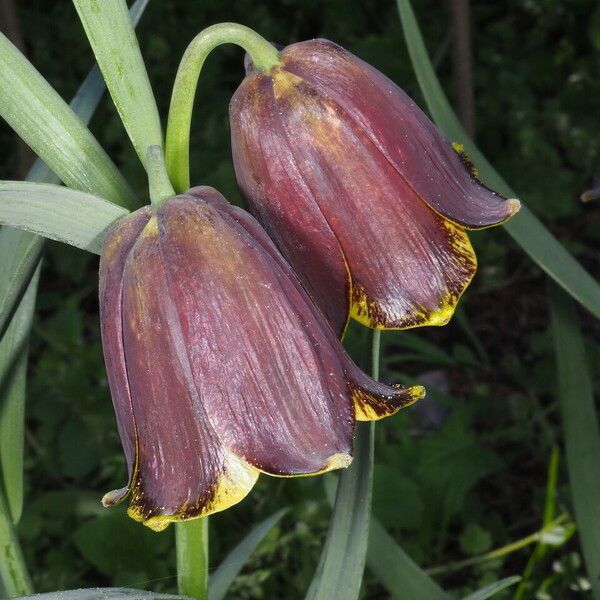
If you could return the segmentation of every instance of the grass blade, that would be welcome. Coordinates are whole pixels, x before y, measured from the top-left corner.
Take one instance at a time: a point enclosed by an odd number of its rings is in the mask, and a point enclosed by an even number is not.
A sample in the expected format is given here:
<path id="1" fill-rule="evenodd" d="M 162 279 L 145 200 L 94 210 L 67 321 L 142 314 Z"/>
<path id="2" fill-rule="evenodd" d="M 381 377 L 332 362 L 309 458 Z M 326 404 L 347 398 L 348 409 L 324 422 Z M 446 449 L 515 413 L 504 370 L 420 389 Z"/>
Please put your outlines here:
<path id="1" fill-rule="evenodd" d="M 522 577 L 516 576 L 512 576 L 493 583 L 478 591 L 464 598 L 463 600 L 486 600 L 493 597 L 497 593 L 514 585 L 520 581 Z"/>
<path id="2" fill-rule="evenodd" d="M 55 185 L 16 181 L 18 182 L 0 182 L 0 224 L 9 225 L 95 253 L 100 254 L 106 229 L 117 219 L 127 214 L 127 210 L 100 197 Z"/>
<path id="3" fill-rule="evenodd" d="M 27 290 L 0 344 L 0 489 L 5 499 L 8 511 L 13 523 L 17 524 L 21 516 L 23 501 L 23 438 L 24 404 L 28 343 L 31 319 L 35 304 L 39 271 L 39 267 L 30 282 Z"/>
<path id="4" fill-rule="evenodd" d="M 367 565 L 370 570 L 386 588 L 394 600 L 413 600 L 420 598 L 431 600 L 450 600 L 450 596 L 439 587 L 436 582 L 423 571 L 402 549 L 386 531 L 377 520 L 373 519 L 370 526 L 367 560 Z"/>
<path id="5" fill-rule="evenodd" d="M 75 6 L 106 82 L 108 88 L 122 121 L 142 163 L 146 166 L 146 155 L 148 147 L 154 145 L 163 146 L 163 136 L 157 106 L 130 17 L 125 0 L 72 0 Z"/>
<path id="6" fill-rule="evenodd" d="M 432 118 L 450 141 L 461 143 L 472 161 L 477 168 L 481 179 L 492 188 L 509 197 L 516 197 L 516 195 L 469 138 L 450 105 L 441 87 L 428 54 L 409 0 L 396 0 L 408 49 L 415 73 Z M 504 226 L 508 232 L 528 255 L 557 283 L 594 315 L 600 319 L 600 286 L 579 263 L 526 207 L 522 206 L 520 211 Z"/>
<path id="7" fill-rule="evenodd" d="M 128 185 L 114 164 L 82 122 L 50 85 L 25 57 L 12 45 L 4 35 L 0 34 L 0 114 L 17 133 L 69 187 L 98 194 L 118 204 L 131 205 L 135 199 Z"/>
<path id="8" fill-rule="evenodd" d="M 586 365 L 583 339 L 578 323 L 577 313 L 571 299 L 561 290 L 553 285 L 550 290 L 552 320 L 558 372 L 558 394 L 561 408 L 567 464 L 577 527 L 579 533 L 585 563 L 595 599 L 600 600 L 600 442 L 598 420 L 593 395 L 591 377 Z"/>
<path id="9" fill-rule="evenodd" d="M 223 600 L 233 581 L 253 553 L 261 542 L 271 530 L 289 510 L 285 508 L 278 511 L 260 523 L 254 528 L 250 532 L 226 557 L 209 579 L 208 594 L 209 600 Z"/>

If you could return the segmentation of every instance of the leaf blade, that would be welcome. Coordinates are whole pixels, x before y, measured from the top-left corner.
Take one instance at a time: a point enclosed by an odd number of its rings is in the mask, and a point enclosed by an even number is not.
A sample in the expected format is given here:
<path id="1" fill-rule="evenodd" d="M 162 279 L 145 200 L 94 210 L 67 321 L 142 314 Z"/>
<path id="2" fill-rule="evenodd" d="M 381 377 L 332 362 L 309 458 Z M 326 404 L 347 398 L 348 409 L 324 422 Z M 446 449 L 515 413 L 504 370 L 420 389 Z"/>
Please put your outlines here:
<path id="1" fill-rule="evenodd" d="M 468 136 L 451 107 L 443 91 L 428 54 L 416 19 L 409 0 L 397 0 L 397 5 L 408 50 L 418 82 L 433 120 L 449 140 L 463 144 L 465 150 L 478 170 L 481 179 L 492 188 L 509 197 L 515 197 L 515 193 L 478 149 Z M 522 205 L 520 211 L 504 226 L 506 230 L 526 253 L 555 281 L 594 315 L 600 319 L 600 286 L 580 264 L 560 243 L 528 208 Z"/>
<path id="2" fill-rule="evenodd" d="M 100 255 L 106 229 L 117 219 L 127 214 L 127 210 L 100 197 L 90 194 L 55 185 L 27 182 L 0 182 L 0 224 L 23 229 L 32 233 L 69 244 Z"/>
<path id="3" fill-rule="evenodd" d="M 426 598 L 430 600 L 450 600 L 450 596 L 409 557 L 382 526 L 377 519 L 373 518 L 370 527 L 367 560 L 367 565 L 371 571 L 386 588 L 394 600 L 413 600 L 417 598 Z"/>
<path id="4" fill-rule="evenodd" d="M 473 593 L 463 599 L 464 600 L 486 600 L 492 597 L 499 592 L 504 590 L 516 584 L 521 580 L 521 576 L 511 576 L 490 584 L 484 588 Z"/>
<path id="5" fill-rule="evenodd" d="M 146 166 L 146 153 L 149 146 L 163 146 L 163 137 L 158 110 L 136 36 L 131 22 L 126 3 L 122 0 L 113 0 L 101 2 L 94 0 L 72 0 L 75 6 L 99 65 L 114 103 L 142 164 Z"/>
<path id="6" fill-rule="evenodd" d="M 208 587 L 208 596 L 209 600 L 223 600 L 226 596 L 227 592 L 233 581 L 244 565 L 261 542 L 271 530 L 289 510 L 285 508 L 278 511 L 260 523 L 250 531 L 238 545 L 236 545 L 210 577 Z"/>
<path id="7" fill-rule="evenodd" d="M 94 137 L 72 110 L 34 67 L 8 40 L 4 35 L 0 34 L 0 57 L 2 64 L 0 71 L 0 114 L 17 133 L 69 187 L 95 193 L 122 205 L 133 204 L 134 196 L 124 178 Z"/>
<path id="8" fill-rule="evenodd" d="M 592 587 L 594 598 L 600 599 L 600 503 L 600 473 L 597 468 L 600 463 L 600 434 L 590 374 L 585 361 L 584 342 L 572 301 L 558 286 L 552 285 L 550 289 L 552 323 L 558 371 L 558 393 L 562 417 L 567 464 L 578 532 L 580 537 L 584 560 Z"/>

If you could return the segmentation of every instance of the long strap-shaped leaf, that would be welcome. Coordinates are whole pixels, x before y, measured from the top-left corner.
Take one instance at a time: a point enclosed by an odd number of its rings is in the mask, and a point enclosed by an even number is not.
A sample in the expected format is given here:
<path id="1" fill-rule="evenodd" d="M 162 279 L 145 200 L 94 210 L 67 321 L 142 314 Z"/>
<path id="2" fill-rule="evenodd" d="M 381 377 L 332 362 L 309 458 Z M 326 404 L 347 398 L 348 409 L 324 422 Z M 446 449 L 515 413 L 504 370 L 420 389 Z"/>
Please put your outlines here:
<path id="1" fill-rule="evenodd" d="M 250 532 L 241 542 L 232 549 L 219 566 L 210 576 L 208 588 L 208 596 L 209 600 L 223 600 L 225 597 L 233 581 L 250 557 L 260 543 L 277 523 L 278 523 L 288 510 L 284 508 L 278 511 L 260 523 L 254 528 Z"/>
<path id="2" fill-rule="evenodd" d="M 439 587 L 436 582 L 415 563 L 402 549 L 376 519 L 373 519 L 370 526 L 367 562 L 369 569 L 386 588 L 394 600 L 413 600 L 419 598 L 430 600 L 450 600 L 450 596 Z"/>
<path id="3" fill-rule="evenodd" d="M 574 304 L 562 290 L 553 284 L 551 288 L 551 308 L 558 372 L 558 392 L 561 408 L 568 470 L 576 521 L 586 566 L 595 599 L 600 600 L 600 434 L 590 375 L 586 365 L 584 345 Z"/>
<path id="4" fill-rule="evenodd" d="M 100 255 L 106 229 L 117 219 L 128 213 L 126 209 L 97 196 L 56 185 L 16 181 L 0 181 L 0 224 L 15 227 L 95 253 Z"/>
<path id="5" fill-rule="evenodd" d="M 328 532 L 318 565 L 305 600 L 354 600 L 359 597 L 367 554 L 369 527 L 371 519 L 371 508 L 374 446 L 374 422 L 368 423 L 357 423 L 354 450 L 353 464 L 340 473 Z M 379 378 L 381 331 L 374 330 L 372 336 L 371 369 L 374 380 Z"/>
<path id="6" fill-rule="evenodd" d="M 359 597 L 366 557 L 371 506 L 374 427 L 374 423 L 358 423 L 352 465 L 340 473 L 335 502 L 327 536 L 316 571 L 306 596 L 305 600 L 354 600 Z"/>
<path id="7" fill-rule="evenodd" d="M 146 156 L 148 148 L 155 145 L 162 147 L 163 140 L 159 114 L 135 33 L 124 0 L 72 0 L 83 25 L 117 110 L 142 163 L 146 166 Z"/>
<path id="8" fill-rule="evenodd" d="M 463 599 L 464 600 L 487 600 L 502 591 L 516 584 L 521 580 L 521 576 L 511 576 L 488 585 L 484 588 L 473 593 Z"/>
<path id="9" fill-rule="evenodd" d="M 121 174 L 90 132 L 72 110 L 33 66 L 5 36 L 0 33 L 0 114 L 19 135 L 69 187 L 95 193 L 116 203 L 124 205 L 132 205 L 134 200 L 132 192 Z"/>
<path id="10" fill-rule="evenodd" d="M 38 267 L 16 312 L 0 344 L 0 493 L 4 496 L 11 520 L 16 525 L 21 517 L 23 501 L 23 445 L 24 401 L 29 334 L 36 296 L 39 271 Z"/>
<path id="11" fill-rule="evenodd" d="M 407 45 L 415 73 L 432 118 L 448 139 L 454 142 L 460 142 L 478 170 L 481 178 L 487 185 L 509 197 L 516 197 L 515 193 L 491 165 L 469 138 L 452 109 L 442 89 L 431 62 L 409 0 L 396 0 Z M 522 206 L 520 211 L 504 226 L 508 232 L 522 248 L 543 270 L 573 297 L 600 319 L 600 285 L 583 268 L 577 261 L 556 239 L 527 207 Z"/>

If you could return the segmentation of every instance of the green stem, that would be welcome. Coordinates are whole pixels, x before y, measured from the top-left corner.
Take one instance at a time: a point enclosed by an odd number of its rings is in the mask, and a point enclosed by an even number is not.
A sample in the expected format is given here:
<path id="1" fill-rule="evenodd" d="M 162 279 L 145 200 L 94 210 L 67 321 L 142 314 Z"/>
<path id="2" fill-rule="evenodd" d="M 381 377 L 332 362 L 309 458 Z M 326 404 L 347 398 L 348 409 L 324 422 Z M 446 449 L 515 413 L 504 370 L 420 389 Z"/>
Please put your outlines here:
<path id="1" fill-rule="evenodd" d="M 191 121 L 197 82 L 206 57 L 217 46 L 228 43 L 232 43 L 242 47 L 250 56 L 256 68 L 262 71 L 267 71 L 280 64 L 278 52 L 268 41 L 248 27 L 234 23 L 221 23 L 207 28 L 198 34 L 189 45 L 181 61 L 174 84 L 169 112 L 166 139 L 166 156 L 168 171 L 172 182 L 178 192 L 184 191 L 190 187 L 189 164 L 189 146 Z"/>
<path id="2" fill-rule="evenodd" d="M 502 547 L 472 558 L 461 561 L 426 569 L 426 574 L 433 575 L 454 572 L 464 568 L 506 556 L 527 546 L 542 540 L 544 535 L 550 532 L 556 527 L 568 519 L 568 514 L 563 514 L 551 522 L 538 531 L 523 538 Z"/>
<path id="3" fill-rule="evenodd" d="M 179 593 L 198 600 L 207 600 L 208 596 L 208 517 L 177 523 L 176 528 L 177 580 Z"/>
<path id="4" fill-rule="evenodd" d="M 163 151 L 160 146 L 154 145 L 148 148 L 146 155 L 146 167 L 149 183 L 149 192 L 152 205 L 157 209 L 169 198 L 174 196 L 175 192 L 172 186 L 167 173 Z"/>
<path id="5" fill-rule="evenodd" d="M 26 596 L 33 593 L 33 588 L 31 582 L 24 560 L 17 535 L 8 510 L 4 496 L 0 493 L 0 576 L 3 585 L 9 597 L 22 596 Z"/>

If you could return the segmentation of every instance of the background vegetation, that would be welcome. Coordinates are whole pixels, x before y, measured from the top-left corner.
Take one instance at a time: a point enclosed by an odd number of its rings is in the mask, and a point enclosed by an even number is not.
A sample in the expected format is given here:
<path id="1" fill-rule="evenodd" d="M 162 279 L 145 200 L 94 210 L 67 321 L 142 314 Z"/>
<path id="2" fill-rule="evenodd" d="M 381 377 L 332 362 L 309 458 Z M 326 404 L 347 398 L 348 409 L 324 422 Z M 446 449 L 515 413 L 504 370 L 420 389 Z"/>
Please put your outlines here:
<path id="1" fill-rule="evenodd" d="M 446 328 L 384 334 L 384 379 L 418 381 L 429 386 L 429 400 L 377 425 L 374 513 L 417 564 L 429 569 L 444 565 L 435 577 L 458 596 L 501 577 L 524 572 L 534 546 L 458 570 L 450 570 L 451 564 L 521 539 L 542 527 L 548 467 L 553 448 L 558 447 L 557 512 L 573 513 L 563 457 L 554 354 L 543 275 L 501 229 L 473 235 L 481 266 L 456 318 Z M 19 531 L 37 591 L 115 584 L 169 591 L 176 589 L 173 531 L 156 535 L 126 518 L 122 509 L 103 510 L 98 501 L 104 491 L 123 485 L 125 472 L 102 361 L 98 322 L 96 257 L 52 242 L 46 254 L 32 338 L 27 417 L 25 510 Z M 578 201 L 600 166 L 600 9 L 594 0 L 483 0 L 473 3 L 472 18 L 477 143 L 518 194 L 596 278 L 600 278 L 600 205 Z M 321 36 L 340 43 L 390 76 L 424 106 L 407 54 L 395 3 L 388 0 L 303 0 L 215 2 L 152 1 L 137 31 L 162 115 L 166 115 L 173 78 L 184 47 L 201 28 L 218 21 L 238 20 L 279 44 Z M 281 480 L 264 477 L 241 505 L 211 519 L 211 560 L 215 565 L 246 531 L 284 505 L 291 508 L 235 582 L 231 598 L 301 598 L 312 577 L 331 513 L 321 478 Z M 241 201 L 235 185 L 229 152 L 227 103 L 243 74 L 240 50 L 225 47 L 210 56 L 201 81 L 192 138 L 192 182 L 214 185 L 233 201 Z M 64 98 L 71 97 L 95 60 L 70 1 L 29 1 L 18 7 L 28 57 Z M 523 598 L 588 598 L 577 535 L 547 551 L 532 570 Z M 413 4 L 445 90 L 452 91 L 451 43 L 448 6 L 438 0 L 414 0 Z M 146 179 L 108 97 L 90 125 L 93 132 L 143 197 Z M 600 367 L 600 326 L 584 312 L 588 362 L 597 390 Z M 0 164 L 0 179 L 17 178 L 18 153 L 8 151 Z M 383 586 L 367 572 L 362 596 L 371 599 L 389 597 Z M 355 326 L 347 339 L 358 361 L 366 332 Z M 1 123 L 0 148 L 17 148 L 11 131 Z"/>

